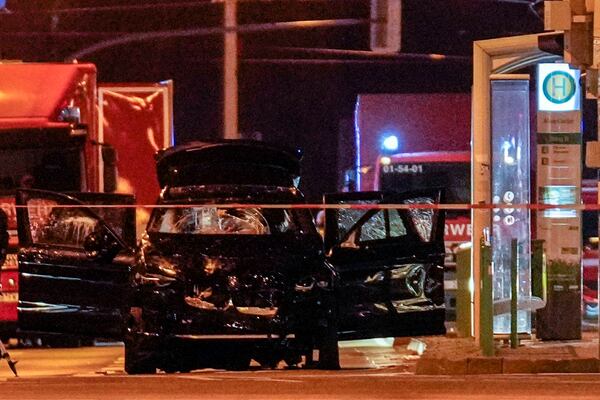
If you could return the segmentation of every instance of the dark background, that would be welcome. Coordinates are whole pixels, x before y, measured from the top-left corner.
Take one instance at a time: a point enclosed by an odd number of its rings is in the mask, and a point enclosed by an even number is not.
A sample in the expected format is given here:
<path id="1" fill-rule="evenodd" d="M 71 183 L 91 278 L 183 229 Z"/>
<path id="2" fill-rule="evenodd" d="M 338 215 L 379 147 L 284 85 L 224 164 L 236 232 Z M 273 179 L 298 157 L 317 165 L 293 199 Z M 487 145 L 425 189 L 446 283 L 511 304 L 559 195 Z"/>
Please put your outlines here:
<path id="1" fill-rule="evenodd" d="M 239 86 L 240 133 L 248 138 L 259 132 L 264 140 L 302 147 L 305 153 L 302 188 L 309 200 L 319 201 L 321 193 L 338 189 L 339 179 L 338 144 L 350 138 L 356 95 L 362 93 L 470 92 L 472 77 L 471 54 L 473 40 L 543 31 L 541 1 L 453 0 L 407 0 L 403 1 L 402 54 L 378 55 L 369 52 L 369 0 L 293 0 L 281 1 L 239 0 L 237 22 L 241 25 L 282 21 L 355 19 L 357 25 L 320 28 L 268 31 L 241 34 L 239 40 L 240 59 Z M 163 32 L 165 37 L 135 42 L 98 51 L 79 59 L 97 64 L 100 82 L 134 82 L 174 80 L 174 122 L 177 143 L 218 138 L 222 131 L 222 35 L 218 33 L 183 37 L 166 37 L 175 30 L 220 27 L 223 19 L 223 5 L 207 1 L 125 0 L 7 0 L 8 11 L 0 15 L 0 56 L 5 59 L 17 59 L 25 61 L 62 61 L 94 43 L 142 32 Z M 426 56 L 430 53 L 444 54 L 447 58 L 432 60 Z"/>

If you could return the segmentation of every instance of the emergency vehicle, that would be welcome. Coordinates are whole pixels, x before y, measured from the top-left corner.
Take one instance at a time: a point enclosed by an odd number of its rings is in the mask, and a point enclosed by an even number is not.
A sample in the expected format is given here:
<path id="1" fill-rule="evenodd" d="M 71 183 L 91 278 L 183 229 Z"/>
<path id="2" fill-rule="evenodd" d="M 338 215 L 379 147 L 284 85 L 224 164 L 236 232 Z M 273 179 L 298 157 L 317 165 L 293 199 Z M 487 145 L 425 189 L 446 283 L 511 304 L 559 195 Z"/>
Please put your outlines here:
<path id="1" fill-rule="evenodd" d="M 172 122 L 172 81 L 153 84 L 98 84 L 96 66 L 88 63 L 81 64 L 0 62 L 0 206 L 7 213 L 10 238 L 8 256 L 0 275 L 2 290 L 0 298 L 0 337 L 8 338 L 14 335 L 17 320 L 18 282 L 17 258 L 18 244 L 15 201 L 15 191 L 21 187 L 66 192 L 109 193 L 120 192 L 135 195 L 139 205 L 153 204 L 158 190 L 154 169 L 154 155 L 157 150 L 173 145 Z M 98 196 L 80 195 L 81 200 L 100 204 L 104 201 Z M 113 196 L 110 201 L 118 200 L 133 205 L 133 196 Z M 130 239 L 135 241 L 135 232 L 129 232 Z M 138 216 L 143 216 L 145 209 L 139 208 Z"/>

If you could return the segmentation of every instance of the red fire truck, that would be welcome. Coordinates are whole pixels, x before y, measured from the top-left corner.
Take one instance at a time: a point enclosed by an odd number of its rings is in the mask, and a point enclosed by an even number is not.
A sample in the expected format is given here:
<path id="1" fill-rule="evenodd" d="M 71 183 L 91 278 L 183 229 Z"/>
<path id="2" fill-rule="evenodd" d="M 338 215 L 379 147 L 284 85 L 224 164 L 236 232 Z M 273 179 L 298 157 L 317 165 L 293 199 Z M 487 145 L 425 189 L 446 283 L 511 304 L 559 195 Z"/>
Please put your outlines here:
<path id="1" fill-rule="evenodd" d="M 0 299 L 0 338 L 14 335 L 17 320 L 18 282 L 17 258 L 18 240 L 16 229 L 15 191 L 19 186 L 65 192 L 119 192 L 134 194 L 140 204 L 153 204 L 157 191 L 153 157 L 156 150 L 172 145 L 172 85 L 170 81 L 156 84 L 116 84 L 98 85 L 96 67 L 92 64 L 26 63 L 0 63 L 0 206 L 7 213 L 10 233 L 9 254 L 0 274 L 2 287 Z M 88 201 L 95 201 L 94 197 L 81 195 Z M 139 208 L 138 216 L 143 217 L 143 209 Z M 124 202 L 133 197 L 122 196 Z"/>

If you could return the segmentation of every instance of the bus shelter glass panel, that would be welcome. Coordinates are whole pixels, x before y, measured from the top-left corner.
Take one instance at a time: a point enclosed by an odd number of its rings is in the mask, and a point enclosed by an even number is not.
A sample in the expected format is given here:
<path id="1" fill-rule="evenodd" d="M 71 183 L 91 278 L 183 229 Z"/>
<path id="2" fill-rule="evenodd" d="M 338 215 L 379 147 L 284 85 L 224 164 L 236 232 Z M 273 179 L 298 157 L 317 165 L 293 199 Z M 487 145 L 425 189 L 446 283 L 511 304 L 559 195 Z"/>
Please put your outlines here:
<path id="1" fill-rule="evenodd" d="M 491 85 L 491 180 L 492 202 L 499 207 L 492 209 L 492 224 L 491 247 L 493 274 L 494 334 L 509 334 L 511 330 L 510 302 L 511 298 L 511 263 L 513 259 L 511 244 L 513 240 L 517 240 L 517 251 L 515 255 L 518 273 L 517 286 L 518 293 L 517 330 L 522 333 L 531 333 L 531 311 L 524 306 L 531 297 L 530 240 L 530 213 L 526 206 L 530 201 L 530 153 L 529 80 L 492 80 Z"/>

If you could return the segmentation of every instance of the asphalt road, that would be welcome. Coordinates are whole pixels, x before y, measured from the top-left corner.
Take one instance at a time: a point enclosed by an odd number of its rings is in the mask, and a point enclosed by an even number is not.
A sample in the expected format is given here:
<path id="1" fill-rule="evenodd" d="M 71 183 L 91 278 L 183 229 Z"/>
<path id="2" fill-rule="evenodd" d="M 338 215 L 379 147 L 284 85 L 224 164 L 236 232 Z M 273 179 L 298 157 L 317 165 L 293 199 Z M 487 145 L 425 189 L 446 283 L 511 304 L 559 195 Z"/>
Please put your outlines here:
<path id="1" fill-rule="evenodd" d="M 108 343 L 90 347 L 56 349 L 44 348 L 10 349 L 11 358 L 18 360 L 17 366 L 20 378 L 31 378 L 61 376 L 90 376 L 123 374 L 123 348 L 121 343 Z M 387 342 L 374 340 L 365 342 L 347 342 L 340 350 L 342 368 L 349 370 L 366 370 L 392 367 L 402 373 L 411 370 L 417 357 L 404 347 L 391 347 L 392 341 Z M 3 360 L 0 364 L 0 381 L 13 376 Z M 253 364 L 251 368 L 254 372 L 259 370 L 258 364 Z M 281 363 L 278 369 L 285 370 L 285 364 Z"/>
<path id="2" fill-rule="evenodd" d="M 170 399 L 299 399 L 449 399 L 600 399 L 600 375 L 500 375 L 478 376 L 416 376 L 409 372 L 413 360 L 402 350 L 386 347 L 347 347 L 342 349 L 342 371 L 294 370 L 261 370 L 256 367 L 247 372 L 233 372 L 214 370 L 200 370 L 184 374 L 163 374 L 140 376 L 129 376 L 123 373 L 122 347 L 118 345 L 75 349 L 19 349 L 11 351 L 11 355 L 18 360 L 20 378 L 12 377 L 5 363 L 0 364 L 0 398 L 21 400 L 30 399 Z"/>

